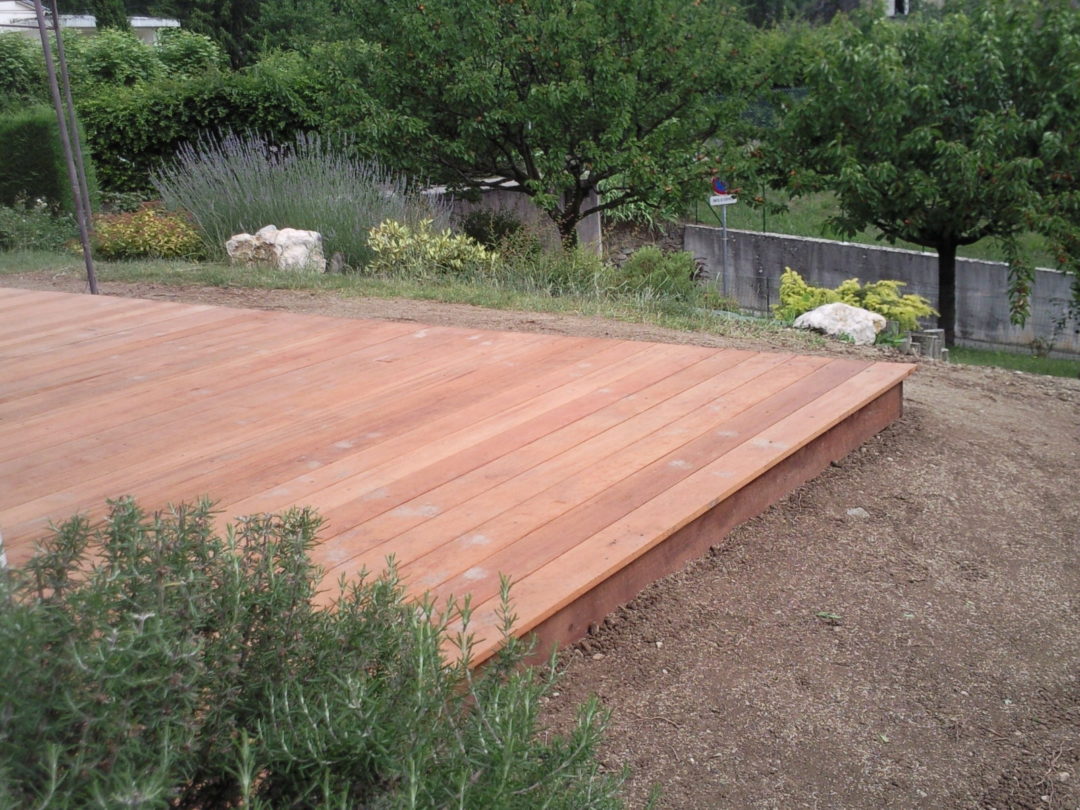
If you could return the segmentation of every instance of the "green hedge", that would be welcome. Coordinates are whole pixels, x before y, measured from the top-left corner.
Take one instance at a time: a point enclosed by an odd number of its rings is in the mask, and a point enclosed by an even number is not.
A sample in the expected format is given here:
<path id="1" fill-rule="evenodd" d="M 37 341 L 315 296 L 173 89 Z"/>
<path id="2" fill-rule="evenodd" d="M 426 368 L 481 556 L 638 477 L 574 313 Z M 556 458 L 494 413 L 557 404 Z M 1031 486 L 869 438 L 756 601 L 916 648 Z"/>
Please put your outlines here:
<path id="1" fill-rule="evenodd" d="M 149 173 L 166 161 L 172 159 L 181 143 L 194 141 L 202 132 L 257 131 L 271 140 L 292 140 L 298 132 L 318 127 L 306 86 L 299 76 L 257 68 L 238 73 L 210 73 L 192 78 L 172 79 L 126 87 L 112 87 L 79 103 L 79 111 L 89 136 L 102 187 L 109 192 L 149 192 Z"/>
<path id="2" fill-rule="evenodd" d="M 69 212 L 74 210 L 71 187 L 54 111 L 48 106 L 35 106 L 0 116 L 0 182 L 0 205 L 10 206 L 19 201 L 45 200 L 51 205 Z M 92 206 L 97 202 L 97 186 L 93 162 L 87 159 L 87 174 Z"/>

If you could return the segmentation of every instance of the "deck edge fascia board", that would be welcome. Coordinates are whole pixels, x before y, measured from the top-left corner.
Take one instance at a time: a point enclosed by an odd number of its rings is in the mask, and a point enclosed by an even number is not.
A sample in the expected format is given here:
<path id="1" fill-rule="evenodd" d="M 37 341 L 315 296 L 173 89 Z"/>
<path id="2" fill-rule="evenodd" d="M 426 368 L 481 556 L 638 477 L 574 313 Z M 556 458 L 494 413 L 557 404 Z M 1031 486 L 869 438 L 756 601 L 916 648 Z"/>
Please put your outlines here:
<path id="1" fill-rule="evenodd" d="M 579 641 L 588 633 L 589 626 L 631 600 L 649 584 L 679 569 L 689 561 L 703 556 L 737 526 L 758 515 L 881 431 L 903 414 L 903 384 L 901 380 L 705 512 L 687 523 L 609 576 L 530 628 L 522 628 L 522 634 L 534 636 L 538 642 L 531 662 L 538 663 L 548 659 L 553 648 Z M 497 644 L 481 641 L 475 652 L 475 663 L 480 664 L 495 652 Z"/>

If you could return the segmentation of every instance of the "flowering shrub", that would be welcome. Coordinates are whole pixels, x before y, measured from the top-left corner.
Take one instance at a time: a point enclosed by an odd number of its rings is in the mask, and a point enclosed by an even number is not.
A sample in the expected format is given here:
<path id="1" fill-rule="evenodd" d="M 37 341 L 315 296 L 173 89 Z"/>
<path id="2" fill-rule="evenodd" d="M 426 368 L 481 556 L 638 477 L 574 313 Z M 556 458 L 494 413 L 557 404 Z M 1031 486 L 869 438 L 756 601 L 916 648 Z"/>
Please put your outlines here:
<path id="1" fill-rule="evenodd" d="M 788 266 L 782 276 L 780 284 L 780 302 L 774 311 L 777 318 L 790 322 L 802 314 L 825 304 L 839 302 L 850 304 L 883 315 L 886 319 L 896 321 L 902 330 L 915 330 L 919 328 L 918 318 L 937 314 L 926 298 L 913 294 L 901 295 L 899 288 L 906 285 L 902 281 L 883 280 L 863 285 L 855 278 L 846 280 L 835 289 L 811 286 L 795 271 Z"/>
<path id="2" fill-rule="evenodd" d="M 368 266 L 371 271 L 407 275 L 489 275 L 495 268 L 499 254 L 487 249 L 468 236 L 453 234 L 448 230 L 434 231 L 431 219 L 424 219 L 415 227 L 393 220 L 386 220 L 370 231 L 368 243 L 375 255 Z"/>
<path id="3" fill-rule="evenodd" d="M 203 243 L 195 229 L 182 214 L 167 211 L 151 205 L 145 205 L 133 212 L 101 215 L 94 218 L 95 230 L 93 240 L 93 248 L 96 255 L 104 259 L 171 258 L 196 258 L 203 252 Z"/>

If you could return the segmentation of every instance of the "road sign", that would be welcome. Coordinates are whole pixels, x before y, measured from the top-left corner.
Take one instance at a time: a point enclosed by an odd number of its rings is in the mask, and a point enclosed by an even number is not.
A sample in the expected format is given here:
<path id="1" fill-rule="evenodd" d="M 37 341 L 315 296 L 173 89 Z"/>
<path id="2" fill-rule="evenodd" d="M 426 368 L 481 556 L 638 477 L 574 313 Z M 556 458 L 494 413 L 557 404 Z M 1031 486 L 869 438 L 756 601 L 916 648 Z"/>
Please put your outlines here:
<path id="1" fill-rule="evenodd" d="M 710 206 L 721 206 L 734 204 L 738 201 L 735 195 L 729 193 L 713 194 L 709 199 Z"/>
<path id="2" fill-rule="evenodd" d="M 725 183 L 718 178 L 713 177 L 711 183 L 712 189 L 715 194 L 719 195 L 727 193 L 727 188 Z"/>

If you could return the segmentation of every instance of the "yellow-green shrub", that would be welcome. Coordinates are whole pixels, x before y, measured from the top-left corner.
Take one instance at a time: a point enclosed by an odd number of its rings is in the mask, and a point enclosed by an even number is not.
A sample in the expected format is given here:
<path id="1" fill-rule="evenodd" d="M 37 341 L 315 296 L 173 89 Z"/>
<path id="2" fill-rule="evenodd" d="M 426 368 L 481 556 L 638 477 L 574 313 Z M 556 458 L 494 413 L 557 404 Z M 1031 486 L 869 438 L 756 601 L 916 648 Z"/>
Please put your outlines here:
<path id="1" fill-rule="evenodd" d="M 181 214 L 146 205 L 134 212 L 98 215 L 94 220 L 93 248 L 96 256 L 105 259 L 168 258 L 195 258 L 203 252 L 203 243 L 193 225 Z"/>
<path id="2" fill-rule="evenodd" d="M 924 297 L 912 294 L 901 295 L 900 289 L 906 283 L 894 280 L 883 280 L 862 285 L 857 278 L 848 279 L 834 289 L 811 286 L 795 271 L 788 266 L 780 279 L 780 302 L 773 312 L 777 318 L 790 322 L 802 314 L 825 304 L 839 302 L 857 306 L 882 315 L 887 319 L 897 322 L 902 330 L 914 330 L 919 328 L 918 319 L 938 314 Z"/>
<path id="3" fill-rule="evenodd" d="M 493 271 L 499 255 L 487 249 L 468 236 L 454 234 L 448 230 L 435 231 L 432 227 L 432 220 L 427 219 L 414 226 L 388 219 L 370 230 L 368 244 L 374 252 L 374 257 L 367 267 L 371 272 L 410 276 L 447 275 L 467 276 L 472 275 L 488 275 Z"/>

